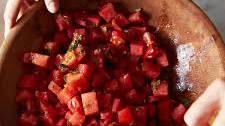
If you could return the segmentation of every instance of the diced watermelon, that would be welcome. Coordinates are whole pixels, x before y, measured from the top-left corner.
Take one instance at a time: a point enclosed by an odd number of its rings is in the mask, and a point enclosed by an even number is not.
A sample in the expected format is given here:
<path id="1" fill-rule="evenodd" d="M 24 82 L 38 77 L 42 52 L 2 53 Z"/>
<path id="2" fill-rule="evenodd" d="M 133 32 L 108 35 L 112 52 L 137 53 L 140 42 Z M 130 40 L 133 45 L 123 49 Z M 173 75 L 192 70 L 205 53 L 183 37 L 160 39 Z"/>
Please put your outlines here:
<path id="1" fill-rule="evenodd" d="M 22 88 L 28 88 L 33 89 L 37 88 L 39 79 L 37 75 L 31 74 L 26 74 L 28 75 L 23 75 L 20 80 L 18 84 L 17 83 L 17 87 Z"/>
<path id="2" fill-rule="evenodd" d="M 116 22 L 119 26 L 123 27 L 129 24 L 129 22 L 126 17 L 122 14 L 117 14 L 114 19 L 115 19 Z"/>
<path id="3" fill-rule="evenodd" d="M 77 112 L 73 113 L 73 115 L 69 118 L 68 122 L 69 122 L 73 125 L 78 126 L 82 125 L 85 121 L 85 114 L 84 116 L 83 112 Z"/>
<path id="4" fill-rule="evenodd" d="M 95 67 L 91 64 L 79 64 L 78 66 L 78 70 L 82 75 L 83 73 L 83 77 L 84 75 L 88 80 L 91 79 L 93 72 L 94 68 L 92 67 Z"/>
<path id="5" fill-rule="evenodd" d="M 65 126 L 66 122 L 66 119 L 62 118 L 59 120 L 58 121 L 56 124 L 56 126 Z"/>
<path id="6" fill-rule="evenodd" d="M 126 95 L 126 98 L 129 103 L 134 104 L 142 104 L 144 101 L 147 95 L 146 92 L 143 91 L 139 92 L 141 91 L 137 92 L 136 89 L 134 89 L 130 90 Z"/>
<path id="7" fill-rule="evenodd" d="M 38 66 L 45 68 L 48 68 L 50 62 L 50 58 L 49 56 L 37 53 L 24 53 L 23 58 L 23 62 L 26 63 L 31 63 Z"/>
<path id="8" fill-rule="evenodd" d="M 134 119 L 131 111 L 129 107 L 127 107 L 117 112 L 118 116 L 118 120 L 119 124 L 124 125 L 128 125 L 134 122 Z"/>
<path id="9" fill-rule="evenodd" d="M 165 52 L 166 51 L 160 50 L 159 55 L 157 58 L 157 63 L 163 67 L 167 67 L 169 64 L 167 56 Z"/>
<path id="10" fill-rule="evenodd" d="M 110 123 L 112 122 L 113 117 L 112 112 L 106 111 L 108 112 L 101 112 L 100 115 L 100 125 L 106 126 Z"/>
<path id="11" fill-rule="evenodd" d="M 171 110 L 171 104 L 170 99 L 165 99 L 159 102 L 158 103 L 157 107 L 158 109 L 157 108 L 158 112 L 158 116 L 160 124 L 165 125 L 170 124 L 171 120 L 170 116 Z"/>
<path id="12" fill-rule="evenodd" d="M 160 73 L 160 66 L 156 64 L 154 64 L 150 62 L 143 62 L 142 67 L 142 71 L 144 71 L 147 76 L 152 79 L 154 79 L 158 77 L 159 77 Z"/>
<path id="13" fill-rule="evenodd" d="M 116 46 L 116 47 L 120 47 L 125 44 L 125 40 L 122 32 L 120 31 L 113 31 L 111 36 L 112 36 L 110 40 L 112 44 Z"/>
<path id="14" fill-rule="evenodd" d="M 121 110 L 123 106 L 122 103 L 121 99 L 117 98 L 116 97 L 113 101 L 112 110 L 112 112 L 116 112 L 115 113 Z"/>
<path id="15" fill-rule="evenodd" d="M 109 3 L 105 4 L 101 9 L 100 7 L 99 14 L 106 22 L 110 22 L 116 15 L 117 14 L 113 4 L 111 3 Z"/>
<path id="16" fill-rule="evenodd" d="M 59 45 L 60 47 L 59 43 L 55 42 L 47 42 L 44 46 L 45 52 L 49 55 L 53 55 L 57 54 L 59 50 Z"/>
<path id="17" fill-rule="evenodd" d="M 93 74 L 92 85 L 94 87 L 102 87 L 105 83 L 107 81 L 110 79 L 108 74 L 102 69 L 101 69 L 97 71 L 96 71 L 94 75 Z"/>
<path id="18" fill-rule="evenodd" d="M 98 101 L 97 100 L 96 92 L 90 92 L 82 94 L 81 95 L 82 101 L 85 115 L 87 116 L 91 115 L 95 115 L 95 114 L 99 113 Z"/>
<path id="19" fill-rule="evenodd" d="M 57 42 L 64 44 L 68 45 L 66 44 L 68 44 L 67 41 L 68 43 L 68 38 L 66 34 L 63 32 L 56 32 L 54 36 L 54 41 Z"/>
<path id="20" fill-rule="evenodd" d="M 52 80 L 48 86 L 48 89 L 54 93 L 54 94 L 58 95 L 61 90 L 62 90 L 61 87 L 60 87 L 54 82 Z"/>
<path id="21" fill-rule="evenodd" d="M 17 92 L 16 95 L 16 102 L 22 102 L 33 99 L 34 97 L 34 95 L 31 91 L 27 90 L 21 90 Z"/>
<path id="22" fill-rule="evenodd" d="M 100 24 L 101 20 L 100 16 L 96 15 L 91 15 L 93 16 L 88 16 L 87 19 L 89 22 L 90 24 L 91 22 L 92 27 L 98 27 Z"/>
<path id="23" fill-rule="evenodd" d="M 101 42 L 105 39 L 104 36 L 104 34 L 99 30 L 92 30 L 90 34 L 90 41 L 95 43 L 92 44 L 95 44 Z"/>
<path id="24" fill-rule="evenodd" d="M 130 27 L 128 30 L 128 36 L 127 36 L 129 41 L 132 42 L 137 41 L 141 41 L 144 33 L 147 31 L 147 27 L 143 27 L 145 26 L 141 27 Z"/>
<path id="25" fill-rule="evenodd" d="M 119 83 L 116 79 L 114 79 L 110 81 L 106 84 L 106 90 L 110 92 L 115 93 L 120 90 Z"/>
<path id="26" fill-rule="evenodd" d="M 153 34 L 149 32 L 145 32 L 143 35 L 143 39 L 147 46 L 153 45 L 157 42 L 155 42 L 156 40 L 155 36 Z"/>
<path id="27" fill-rule="evenodd" d="M 74 113 L 77 112 L 83 111 L 83 107 L 81 99 L 79 96 L 76 96 L 72 98 L 72 99 L 68 101 L 67 105 L 70 111 Z"/>
<path id="28" fill-rule="evenodd" d="M 98 101 L 99 105 L 98 103 L 100 110 L 104 111 L 105 110 L 111 110 L 112 108 L 112 95 L 109 93 L 105 93 L 107 94 L 99 94 L 97 95 L 98 99 L 99 103 Z"/>
<path id="29" fill-rule="evenodd" d="M 120 77 L 119 82 L 120 80 L 122 90 L 124 91 L 128 91 L 132 89 L 133 88 L 133 84 L 131 76 L 129 73 L 126 74 Z"/>
<path id="30" fill-rule="evenodd" d="M 144 54 L 144 58 L 147 59 L 152 59 L 157 58 L 157 57 L 159 54 L 159 50 L 156 46 L 152 45 L 149 45 Z"/>
<path id="31" fill-rule="evenodd" d="M 63 71 L 57 70 L 53 70 L 51 74 L 51 80 L 53 80 L 56 84 L 61 86 L 64 82 L 63 76 L 64 76 L 62 72 Z"/>
<path id="32" fill-rule="evenodd" d="M 148 114 L 150 118 L 154 118 L 156 114 L 156 108 L 154 104 L 155 103 L 149 103 L 147 107 L 148 107 Z"/>
<path id="33" fill-rule="evenodd" d="M 99 123 L 95 120 L 97 119 L 91 119 L 87 124 L 86 126 L 99 126 Z"/>
<path id="34" fill-rule="evenodd" d="M 58 30 L 61 31 L 65 30 L 70 26 L 71 20 L 72 20 L 70 15 L 64 15 L 66 14 L 62 15 L 58 15 L 56 18 L 56 22 Z"/>
<path id="35" fill-rule="evenodd" d="M 147 121 L 147 110 L 146 106 L 139 106 L 135 108 L 135 112 L 134 113 L 136 114 L 134 114 L 136 121 L 141 122 L 141 123 L 146 125 Z"/>
<path id="36" fill-rule="evenodd" d="M 27 113 L 23 113 L 19 118 L 18 120 L 18 124 L 21 126 L 36 126 L 38 123 L 38 117 L 37 117 L 32 114 Z"/>
<path id="37" fill-rule="evenodd" d="M 131 43 L 130 46 L 130 54 L 134 56 L 142 56 L 143 54 L 144 48 L 143 44 L 133 43 Z"/>
<path id="38" fill-rule="evenodd" d="M 66 86 L 69 90 L 73 90 L 78 92 L 81 93 L 86 92 L 89 88 L 89 84 L 87 80 L 82 74 L 78 73 L 70 73 L 64 76 L 66 82 Z"/>
<path id="39" fill-rule="evenodd" d="M 131 23 L 144 23 L 144 20 L 141 14 L 141 12 L 135 12 L 131 14 L 128 19 Z"/>
<path id="40" fill-rule="evenodd" d="M 152 87 L 153 85 L 153 95 L 156 96 L 168 96 L 168 83 L 165 81 L 160 81 L 160 84 L 155 84 L 157 85 L 153 84 Z"/>
<path id="41" fill-rule="evenodd" d="M 66 86 L 65 88 L 61 90 L 57 96 L 58 96 L 59 101 L 63 104 L 67 104 L 67 103 L 72 97 L 76 95 L 77 92 L 74 90 L 69 90 Z"/>
<path id="42" fill-rule="evenodd" d="M 179 104 L 178 106 L 174 108 L 174 109 L 171 113 L 173 119 L 176 123 L 178 125 L 182 125 L 184 121 L 183 119 L 184 113 L 185 115 L 186 110 L 185 106 L 183 104 Z"/>

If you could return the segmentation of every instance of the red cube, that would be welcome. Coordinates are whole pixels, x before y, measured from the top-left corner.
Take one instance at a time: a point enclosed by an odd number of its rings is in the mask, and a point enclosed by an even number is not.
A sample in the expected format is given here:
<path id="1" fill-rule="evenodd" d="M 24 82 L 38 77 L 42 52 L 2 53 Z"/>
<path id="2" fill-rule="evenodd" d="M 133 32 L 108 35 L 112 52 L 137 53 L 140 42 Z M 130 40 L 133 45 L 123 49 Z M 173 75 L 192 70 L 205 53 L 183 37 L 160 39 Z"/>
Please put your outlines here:
<path id="1" fill-rule="evenodd" d="M 126 74 L 121 77 L 120 77 L 119 81 L 120 80 L 122 90 L 124 91 L 128 91 L 132 89 L 133 88 L 133 84 L 131 76 L 128 72 L 127 74 Z"/>
<path id="2" fill-rule="evenodd" d="M 134 122 L 134 119 L 131 111 L 129 107 L 127 107 L 117 112 L 118 116 L 118 122 L 122 125 L 128 125 Z"/>
<path id="3" fill-rule="evenodd" d="M 110 123 L 112 122 L 113 117 L 112 112 L 107 111 L 105 112 L 101 112 L 100 115 L 100 121 L 101 125 L 106 126 Z"/>
<path id="4" fill-rule="evenodd" d="M 78 70 L 82 75 L 83 73 L 83 77 L 84 75 L 88 80 L 92 77 L 93 71 L 94 67 L 93 69 L 94 66 L 91 64 L 79 64 L 78 66 Z"/>
<path id="5" fill-rule="evenodd" d="M 97 102 L 96 92 L 89 92 L 87 93 L 81 94 L 82 101 L 83 105 L 84 112 L 86 116 L 98 114 L 96 113 L 99 113 L 98 100 Z"/>
<path id="6" fill-rule="evenodd" d="M 61 90 L 57 96 L 59 100 L 62 104 L 67 104 L 67 103 L 71 98 L 72 100 L 72 97 L 76 95 L 77 92 L 75 90 L 71 90 L 66 87 L 65 88 Z"/>
<path id="7" fill-rule="evenodd" d="M 50 59 L 50 57 L 49 56 L 37 53 L 24 53 L 23 58 L 23 62 L 26 63 L 31 63 L 40 67 L 47 68 L 49 67 Z"/>
<path id="8" fill-rule="evenodd" d="M 106 4 L 99 10 L 99 14 L 106 22 L 110 22 L 116 15 L 117 14 L 113 4 L 112 3 L 108 3 Z"/>
<path id="9" fill-rule="evenodd" d="M 69 118 L 68 122 L 69 122 L 73 125 L 74 125 L 78 126 L 83 124 L 85 121 L 85 114 L 84 116 L 83 112 L 77 112 L 73 113 L 73 115 Z"/>
<path id="10" fill-rule="evenodd" d="M 132 23 L 143 23 L 144 21 L 143 16 L 142 18 L 141 12 L 134 12 L 136 13 L 132 13 L 129 17 L 128 20 Z"/>
<path id="11" fill-rule="evenodd" d="M 165 51 L 161 50 L 159 52 L 159 56 L 157 58 L 157 63 L 163 67 L 167 67 L 169 64 L 169 62 L 166 54 Z"/>
<path id="12" fill-rule="evenodd" d="M 161 70 L 159 65 L 149 62 L 144 62 L 142 65 L 142 71 L 144 71 L 147 76 L 152 79 L 157 79 L 155 78 L 159 77 L 160 73 L 160 69 Z"/>
<path id="13" fill-rule="evenodd" d="M 62 90 L 61 87 L 60 87 L 53 81 L 52 80 L 48 86 L 48 89 L 54 93 L 54 94 L 58 95 L 61 90 Z"/>
<path id="14" fill-rule="evenodd" d="M 123 107 L 121 99 L 117 98 L 116 97 L 113 101 L 112 110 L 112 112 L 117 112 L 122 109 L 122 105 Z"/>
<path id="15" fill-rule="evenodd" d="M 183 124 L 183 120 L 184 122 L 183 118 L 184 114 L 185 114 L 186 110 L 185 106 L 182 104 L 180 104 L 175 108 L 174 109 L 171 114 L 172 114 L 172 116 L 173 120 L 177 123 L 176 124 L 180 125 Z"/>
<path id="16" fill-rule="evenodd" d="M 79 96 L 76 96 L 74 97 L 68 101 L 67 105 L 70 111 L 74 113 L 77 112 L 83 111 L 83 107 L 81 99 Z"/>
<path id="17" fill-rule="evenodd" d="M 143 44 L 135 43 L 131 43 L 130 46 L 130 54 L 134 56 L 142 56 L 143 54 L 144 48 Z"/>

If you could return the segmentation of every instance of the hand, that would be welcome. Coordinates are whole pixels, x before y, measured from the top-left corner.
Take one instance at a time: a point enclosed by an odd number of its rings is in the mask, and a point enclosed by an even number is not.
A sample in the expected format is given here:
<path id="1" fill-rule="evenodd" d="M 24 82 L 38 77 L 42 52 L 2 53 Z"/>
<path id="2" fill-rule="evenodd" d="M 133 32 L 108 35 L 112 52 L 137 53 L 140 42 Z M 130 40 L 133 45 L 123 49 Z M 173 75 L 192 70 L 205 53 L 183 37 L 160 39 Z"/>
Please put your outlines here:
<path id="1" fill-rule="evenodd" d="M 202 95 L 203 96 L 200 96 L 198 100 L 192 104 L 192 105 L 186 113 L 184 117 L 185 122 L 190 126 L 225 126 L 225 80 L 221 79 L 217 80 L 215 80 Z"/>
<path id="2" fill-rule="evenodd" d="M 12 27 L 13 29 L 14 24 L 16 23 L 17 19 L 21 17 L 24 13 L 31 5 L 36 1 L 38 0 L 8 0 L 8 1 L 6 5 L 4 16 L 5 26 L 5 38 Z M 59 0 L 44 0 L 48 10 L 52 13 L 56 13 L 58 11 L 59 5 Z"/>

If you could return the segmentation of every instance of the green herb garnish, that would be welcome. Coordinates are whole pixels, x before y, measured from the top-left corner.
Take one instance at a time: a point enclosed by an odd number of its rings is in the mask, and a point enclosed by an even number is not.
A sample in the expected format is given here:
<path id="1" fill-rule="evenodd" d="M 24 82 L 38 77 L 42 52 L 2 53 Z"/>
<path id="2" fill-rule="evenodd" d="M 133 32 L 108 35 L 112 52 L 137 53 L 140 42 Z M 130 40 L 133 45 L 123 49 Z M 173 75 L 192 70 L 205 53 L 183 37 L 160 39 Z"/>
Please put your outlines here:
<path id="1" fill-rule="evenodd" d="M 185 107 L 189 107 L 190 106 L 190 102 L 187 98 L 180 96 L 179 99 L 184 105 Z"/>
<path id="2" fill-rule="evenodd" d="M 62 72 L 66 72 L 65 71 L 67 67 L 65 64 L 61 64 L 60 63 L 59 68 Z"/>

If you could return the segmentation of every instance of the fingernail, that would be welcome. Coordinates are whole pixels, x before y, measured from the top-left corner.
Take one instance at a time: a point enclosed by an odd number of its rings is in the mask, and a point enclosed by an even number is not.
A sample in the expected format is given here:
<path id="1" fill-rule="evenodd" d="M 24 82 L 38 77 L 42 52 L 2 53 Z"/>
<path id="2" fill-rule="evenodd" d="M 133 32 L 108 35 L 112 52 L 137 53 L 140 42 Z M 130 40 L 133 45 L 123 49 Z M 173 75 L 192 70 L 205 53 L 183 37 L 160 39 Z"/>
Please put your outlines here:
<path id="1" fill-rule="evenodd" d="M 56 3 L 52 0 L 48 3 L 48 8 L 51 13 L 55 13 L 56 11 Z"/>

